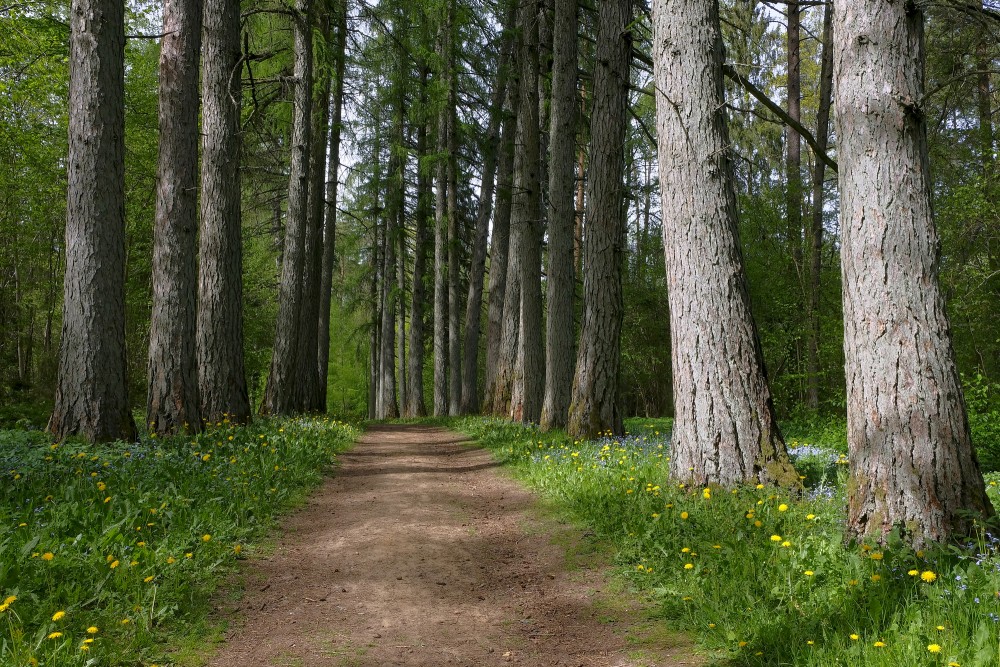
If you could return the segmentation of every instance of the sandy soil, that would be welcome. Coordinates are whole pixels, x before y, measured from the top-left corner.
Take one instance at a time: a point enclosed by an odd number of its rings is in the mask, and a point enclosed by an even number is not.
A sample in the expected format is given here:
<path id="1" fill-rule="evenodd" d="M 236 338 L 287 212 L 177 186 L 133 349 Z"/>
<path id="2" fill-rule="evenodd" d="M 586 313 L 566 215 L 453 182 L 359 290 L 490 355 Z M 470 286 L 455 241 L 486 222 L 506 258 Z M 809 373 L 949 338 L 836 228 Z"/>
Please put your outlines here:
<path id="1" fill-rule="evenodd" d="M 595 558 L 587 556 L 586 537 L 538 513 L 536 498 L 498 471 L 488 451 L 469 447 L 460 435 L 443 429 L 419 426 L 376 426 L 367 432 L 352 451 L 340 457 L 341 467 L 287 523 L 276 549 L 268 558 L 250 559 L 242 600 L 223 612 L 235 616 L 229 635 L 209 663 L 212 667 L 471 666 L 507 665 L 636 667 L 640 665 L 688 665 L 701 663 L 683 638 L 654 632 L 642 609 L 622 594 L 608 594 L 606 574 Z"/>

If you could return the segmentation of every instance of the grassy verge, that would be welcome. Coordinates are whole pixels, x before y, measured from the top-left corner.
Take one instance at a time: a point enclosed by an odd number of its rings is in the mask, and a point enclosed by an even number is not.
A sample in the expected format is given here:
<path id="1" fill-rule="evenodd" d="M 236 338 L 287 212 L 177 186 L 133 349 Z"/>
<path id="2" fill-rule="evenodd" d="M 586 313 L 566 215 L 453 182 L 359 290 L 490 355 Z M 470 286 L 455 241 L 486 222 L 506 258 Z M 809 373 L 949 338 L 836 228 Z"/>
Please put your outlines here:
<path id="1" fill-rule="evenodd" d="M 296 505 L 320 480 L 324 470 L 357 437 L 357 430 L 346 423 L 304 417 L 291 420 L 260 420 L 243 428 L 220 422 L 199 436 L 93 446 L 79 443 L 52 444 L 42 432 L 0 431 L 0 471 L 4 493 L 0 499 L 0 665 L 149 665 L 165 663 L 171 638 L 203 626 L 212 590 L 266 533 L 278 514 Z"/>
<path id="2" fill-rule="evenodd" d="M 796 499 L 775 488 L 687 488 L 668 479 L 669 423 L 651 420 L 629 421 L 631 436 L 578 442 L 559 432 L 547 433 L 501 420 L 471 418 L 456 420 L 453 425 L 488 447 L 521 478 L 614 546 L 617 564 L 638 590 L 655 598 L 663 619 L 697 634 L 700 643 L 731 665 L 797 665 L 972 666 L 997 664 L 1000 639 L 1000 555 L 997 538 L 985 532 L 965 545 L 924 553 L 907 549 L 896 541 L 885 549 L 843 543 L 845 458 L 840 452 L 811 444 L 804 432 L 794 444 L 795 460 L 810 490 Z M 998 505 L 996 479 L 991 479 L 990 495 Z"/>

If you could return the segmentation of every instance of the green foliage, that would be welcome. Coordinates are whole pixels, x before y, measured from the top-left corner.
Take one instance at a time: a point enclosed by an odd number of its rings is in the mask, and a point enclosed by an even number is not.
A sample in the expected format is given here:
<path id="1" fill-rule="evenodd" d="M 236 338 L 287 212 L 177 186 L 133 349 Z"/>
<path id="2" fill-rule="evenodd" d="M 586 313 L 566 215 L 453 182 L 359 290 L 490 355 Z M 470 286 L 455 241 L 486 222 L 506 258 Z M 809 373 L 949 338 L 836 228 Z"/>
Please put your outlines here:
<path id="1" fill-rule="evenodd" d="M 1000 471 L 1000 383 L 987 381 L 982 375 L 977 375 L 971 378 L 964 378 L 964 389 L 972 440 L 983 470 L 992 471 Z"/>
<path id="2" fill-rule="evenodd" d="M 0 514 L 0 665 L 65 665 L 131 665 L 164 661 L 164 637 L 202 619 L 208 608 L 208 594 L 273 522 L 276 514 L 299 502 L 306 490 L 317 484 L 336 454 L 356 438 L 357 429 L 345 423 L 305 419 L 259 421 L 243 428 L 220 422 L 196 437 L 88 446 L 77 443 L 53 444 L 40 432 L 0 431 L 0 468 L 5 478 Z"/>
<path id="3" fill-rule="evenodd" d="M 965 544 L 924 553 L 910 551 L 894 536 L 886 549 L 843 543 L 844 501 L 842 486 L 813 485 L 823 461 L 833 461 L 832 483 L 843 475 L 846 459 L 834 450 L 811 446 L 795 460 L 812 488 L 800 499 L 771 487 L 687 488 L 668 479 L 669 439 L 653 422 L 630 421 L 630 431 L 647 422 L 643 434 L 585 442 L 573 441 L 560 432 L 545 433 L 507 421 L 467 418 L 454 423 L 511 466 L 517 475 L 616 548 L 619 570 L 640 592 L 656 601 L 663 619 L 697 634 L 702 644 L 732 665 L 985 665 L 997 662 L 1000 618 L 1000 539 L 983 530 Z M 826 441 L 831 435 L 821 432 L 815 439 L 802 432 L 806 442 Z M 988 494 L 997 503 L 996 479 L 992 479 Z"/>

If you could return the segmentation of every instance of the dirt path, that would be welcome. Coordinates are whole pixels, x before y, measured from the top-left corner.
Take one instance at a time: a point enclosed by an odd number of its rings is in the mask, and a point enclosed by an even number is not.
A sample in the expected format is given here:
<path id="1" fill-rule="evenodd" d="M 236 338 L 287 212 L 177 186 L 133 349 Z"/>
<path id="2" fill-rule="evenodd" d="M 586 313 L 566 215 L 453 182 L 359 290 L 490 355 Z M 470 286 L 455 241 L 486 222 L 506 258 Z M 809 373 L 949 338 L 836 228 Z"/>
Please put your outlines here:
<path id="1" fill-rule="evenodd" d="M 251 560 L 245 593 L 233 610 L 239 619 L 209 665 L 216 667 L 420 666 L 558 665 L 611 667 L 696 664 L 691 646 L 668 635 L 650 636 L 641 609 L 601 593 L 608 584 L 600 570 L 576 566 L 587 540 L 535 512 L 536 498 L 497 472 L 489 452 L 468 447 L 460 435 L 443 429 L 418 426 L 377 426 L 366 433 L 353 450 L 341 457 L 342 468 L 286 524 L 285 535 L 270 558 Z"/>

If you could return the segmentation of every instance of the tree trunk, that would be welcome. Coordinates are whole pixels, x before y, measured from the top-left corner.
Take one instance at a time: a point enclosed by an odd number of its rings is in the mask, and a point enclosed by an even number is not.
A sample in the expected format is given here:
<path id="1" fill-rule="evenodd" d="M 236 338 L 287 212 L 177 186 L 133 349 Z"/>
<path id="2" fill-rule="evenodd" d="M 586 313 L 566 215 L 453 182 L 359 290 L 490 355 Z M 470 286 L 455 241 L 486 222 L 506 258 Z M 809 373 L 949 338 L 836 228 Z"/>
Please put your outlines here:
<path id="1" fill-rule="evenodd" d="M 313 61 L 312 48 L 313 0 L 296 0 L 293 39 L 295 89 L 289 177 L 289 198 L 280 284 L 276 333 L 269 376 L 261 409 L 262 414 L 281 415 L 291 414 L 302 409 L 301 395 L 297 388 L 300 356 L 297 349 L 300 343 L 301 312 L 303 305 L 303 281 L 305 272 L 307 229 L 309 221 L 308 199 L 312 131 L 312 77 Z"/>
<path id="2" fill-rule="evenodd" d="M 65 231 L 66 265 L 64 284 L 64 307 L 59 369 L 54 409 L 47 428 L 57 441 L 72 435 L 80 435 L 89 441 L 135 440 L 136 430 L 127 393 L 127 376 L 125 346 L 124 93 L 124 4 L 113 0 L 74 0 L 70 13 L 70 78 L 67 224 Z"/>
<path id="3" fill-rule="evenodd" d="M 327 406 L 327 387 L 329 371 L 330 321 L 332 290 L 332 278 L 335 260 L 335 252 L 341 137 L 346 55 L 347 11 L 346 0 L 337 0 L 333 10 L 336 22 L 336 41 L 334 45 L 334 83 L 332 97 L 332 114 L 330 125 L 329 160 L 327 170 L 326 197 L 323 236 L 322 263 L 320 285 L 320 307 L 318 328 L 317 355 L 319 386 L 318 407 L 325 410 Z"/>
<path id="4" fill-rule="evenodd" d="M 905 529 L 907 539 L 917 548 L 929 541 L 944 541 L 972 534 L 974 519 L 994 514 L 973 449 L 938 276 L 939 246 L 931 209 L 931 181 L 922 108 L 924 52 L 922 11 L 911 2 L 887 3 L 876 0 L 860 0 L 837 7 L 834 17 L 836 116 L 838 143 L 848 429 L 852 481 L 848 487 L 848 536 L 873 536 L 881 541 L 896 525 Z"/>
<path id="5" fill-rule="evenodd" d="M 657 0 L 654 4 L 654 45 L 659 167 L 662 197 L 664 247 L 669 291 L 675 418 L 671 447 L 671 475 L 694 484 L 734 485 L 746 481 L 774 482 L 791 486 L 799 484 L 776 422 L 757 331 L 752 316 L 738 232 L 738 215 L 723 98 L 723 47 L 717 0 Z"/>
<path id="6" fill-rule="evenodd" d="M 381 277 L 381 298 L 382 304 L 379 331 L 379 377 L 375 419 L 389 419 L 398 417 L 394 351 L 395 343 L 396 295 L 394 287 L 396 268 L 395 246 L 398 232 L 396 224 L 395 209 L 385 213 L 384 231 L 382 242 L 381 260 L 382 264 Z"/>
<path id="7" fill-rule="evenodd" d="M 520 95 L 514 168 L 514 186 L 512 228 L 520 273 L 520 287 L 519 334 L 517 340 L 517 354 L 511 393 L 510 417 L 516 421 L 537 422 L 540 416 L 544 385 L 544 358 L 542 333 L 541 262 L 542 225 L 541 221 L 539 123 L 538 106 L 539 47 L 538 37 L 539 17 L 536 3 L 526 2 L 520 8 L 522 29 Z"/>
<path id="8" fill-rule="evenodd" d="M 396 274 L 398 295 L 397 297 L 398 309 L 396 343 L 396 366 L 398 370 L 398 414 L 403 415 L 408 394 L 406 354 L 406 255 L 405 204 L 397 212 L 397 244 L 397 270 Z M 405 194 L 405 161 L 401 161 L 403 170 L 401 187 Z"/>
<path id="9" fill-rule="evenodd" d="M 197 238 L 198 119 L 199 113 L 199 67 L 203 0 L 165 0 L 163 7 L 163 37 L 161 41 L 159 68 L 159 154 L 152 264 L 152 284 L 153 290 L 148 363 L 147 426 L 151 431 L 162 435 L 201 431 L 200 402 L 198 391 L 196 350 Z"/>
<path id="10" fill-rule="evenodd" d="M 574 259 L 575 193 L 575 143 L 577 123 L 577 41 L 578 37 L 577 0 L 555 0 L 554 22 L 549 171 L 548 190 L 549 254 L 547 279 L 546 358 L 545 384 L 541 423 L 544 430 L 566 426 L 571 396 L 574 369 L 575 283 Z M 628 94 L 624 88 L 618 87 L 622 95 Z"/>
<path id="11" fill-rule="evenodd" d="M 812 212 L 810 228 L 810 258 L 808 315 L 809 336 L 807 350 L 807 406 L 812 410 L 819 409 L 820 365 L 819 355 L 820 333 L 820 320 L 819 316 L 822 260 L 824 190 L 826 163 L 817 157 L 814 164 L 812 190 Z M 832 96 L 832 79 L 833 51 L 832 32 L 833 6 L 828 4 L 824 9 L 823 30 L 823 48 L 821 66 L 819 104 L 817 115 L 816 138 L 818 150 L 824 153 L 827 149 L 829 136 L 829 124 Z"/>
<path id="12" fill-rule="evenodd" d="M 448 181 L 447 196 L 448 246 L 447 254 L 448 272 L 448 351 L 449 389 L 448 414 L 454 416 L 459 414 L 461 403 L 461 348 L 459 277 L 460 256 L 462 247 L 460 216 L 458 204 L 457 167 L 458 153 L 457 120 L 457 92 L 453 77 L 449 74 L 448 149 L 447 175 Z M 454 50 L 449 48 L 449 58 L 454 58 Z M 449 65 L 449 71 L 453 71 L 453 65 Z M 449 46 L 453 40 L 449 38 Z"/>
<path id="13" fill-rule="evenodd" d="M 785 128 L 786 150 L 786 219 L 789 248 L 793 264 L 793 277 L 797 278 L 802 269 L 802 203 L 803 187 L 801 175 L 801 139 L 799 133 L 787 124 Z M 800 36 L 800 10 L 797 0 L 790 0 L 787 4 L 787 106 L 788 115 L 797 122 L 801 119 Z"/>
<path id="14" fill-rule="evenodd" d="M 447 415 L 449 399 L 448 384 L 448 286 L 448 269 L 446 265 L 449 223 L 447 219 L 447 157 L 442 157 L 448 149 L 449 105 L 446 101 L 439 110 L 437 133 L 437 150 L 435 206 L 434 267 L 434 330 L 433 334 L 434 416 Z M 446 17 L 439 29 L 438 45 L 439 57 L 442 64 L 442 76 L 445 86 L 450 90 L 448 62 L 450 26 Z M 450 11 L 445 9 L 446 16 L 450 16 Z"/>
<path id="15" fill-rule="evenodd" d="M 240 126 L 241 102 L 240 3 L 236 0 L 206 0 L 204 12 L 202 110 L 201 225 L 199 239 L 199 288 L 197 322 L 197 354 L 202 418 L 214 424 L 227 418 L 236 423 L 248 422 L 251 414 L 245 371 L 244 352 L 242 281 L 241 192 L 240 165 L 241 143 Z"/>
<path id="16" fill-rule="evenodd" d="M 620 361 L 620 336 L 623 312 L 622 297 L 622 268 L 626 230 L 625 188 L 623 182 L 629 75 L 632 47 L 629 26 L 632 20 L 632 0 L 607 0 L 600 4 L 593 91 L 593 103 L 590 128 L 591 148 L 585 223 L 586 244 L 584 248 L 584 312 L 569 411 L 568 433 L 573 437 L 594 438 L 608 431 L 618 434 L 623 431 L 622 417 L 617 405 Z"/>
<path id="17" fill-rule="evenodd" d="M 427 224 L 430 215 L 431 179 L 424 168 L 418 167 L 417 188 L 417 201 L 415 217 L 414 254 L 412 276 L 410 329 L 410 348 L 408 390 L 405 417 L 423 417 L 427 413 L 424 396 L 424 327 L 425 293 L 424 279 L 428 241 Z M 427 155 L 427 124 L 422 122 L 417 131 L 417 155 L 419 165 Z M 428 73 L 426 67 L 421 67 L 421 102 L 426 105 L 426 86 Z"/>

